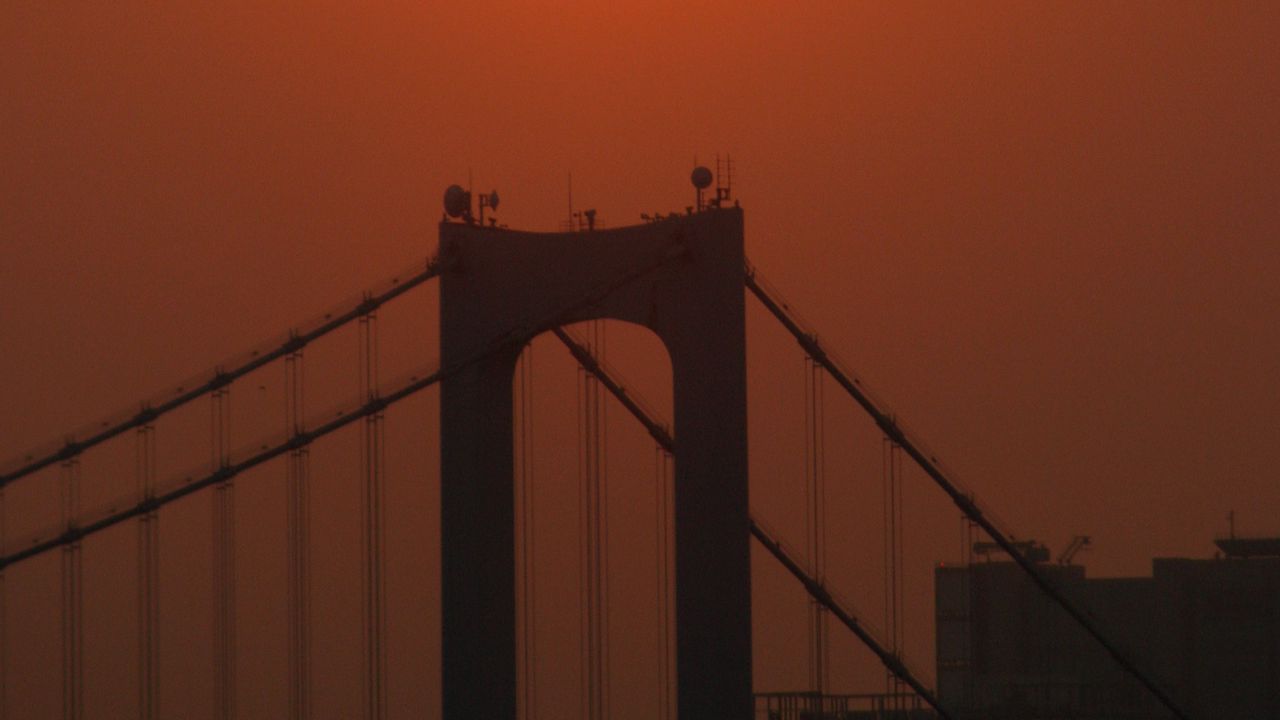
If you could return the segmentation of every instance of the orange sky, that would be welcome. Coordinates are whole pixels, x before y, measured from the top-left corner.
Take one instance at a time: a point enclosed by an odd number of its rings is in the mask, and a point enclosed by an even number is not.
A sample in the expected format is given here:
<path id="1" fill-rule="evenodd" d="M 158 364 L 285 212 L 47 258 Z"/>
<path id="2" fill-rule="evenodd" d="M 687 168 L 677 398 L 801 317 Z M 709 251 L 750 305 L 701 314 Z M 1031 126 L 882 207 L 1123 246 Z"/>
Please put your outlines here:
<path id="1" fill-rule="evenodd" d="M 1074 533 L 1092 534 L 1096 548 L 1084 557 L 1092 574 L 1144 574 L 1152 556 L 1205 555 L 1232 508 L 1243 531 L 1278 532 L 1279 284 L 1280 168 L 1280 7 L 1261 3 L 927 3 L 477 3 L 433 4 L 235 3 L 71 6 L 16 1 L 0 12 L 0 339 L 0 455 L 8 457 L 146 396 L 319 312 L 432 251 L 442 188 L 468 178 L 502 193 L 501 219 L 515 228 L 554 229 L 566 213 L 566 173 L 573 172 L 574 200 L 614 227 L 691 203 L 691 161 L 732 152 L 751 258 L 837 350 L 1018 533 L 1060 546 Z M 799 352 L 778 338 L 760 340 L 752 364 L 799 377 Z M 917 590 L 927 595 L 930 558 L 918 553 Z M 959 533 L 949 519 L 943 548 Z"/>

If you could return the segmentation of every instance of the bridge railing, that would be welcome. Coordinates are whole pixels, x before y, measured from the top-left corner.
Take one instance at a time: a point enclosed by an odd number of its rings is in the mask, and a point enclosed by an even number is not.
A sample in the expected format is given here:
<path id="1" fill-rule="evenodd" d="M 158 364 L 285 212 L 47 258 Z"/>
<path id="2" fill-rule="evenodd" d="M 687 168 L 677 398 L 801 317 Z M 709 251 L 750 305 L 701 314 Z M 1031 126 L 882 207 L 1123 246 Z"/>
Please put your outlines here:
<path id="1" fill-rule="evenodd" d="M 939 701 L 932 690 L 923 684 L 921 673 L 906 662 L 902 656 L 889 650 L 891 646 L 882 640 L 853 608 L 853 605 L 833 591 L 822 578 L 817 576 L 803 564 L 802 555 L 787 547 L 775 532 L 767 530 L 757 515 L 753 513 L 751 521 L 751 533 L 804 587 L 812 600 L 820 604 L 863 643 L 891 673 L 903 681 L 920 698 L 932 708 L 945 720 L 952 720 L 953 716 Z"/>
<path id="2" fill-rule="evenodd" d="M 935 720 L 936 714 L 924 706 L 920 698 L 914 694 L 892 693 L 829 694 L 813 692 L 755 692 L 755 717 L 759 720 L 889 720 Z"/>

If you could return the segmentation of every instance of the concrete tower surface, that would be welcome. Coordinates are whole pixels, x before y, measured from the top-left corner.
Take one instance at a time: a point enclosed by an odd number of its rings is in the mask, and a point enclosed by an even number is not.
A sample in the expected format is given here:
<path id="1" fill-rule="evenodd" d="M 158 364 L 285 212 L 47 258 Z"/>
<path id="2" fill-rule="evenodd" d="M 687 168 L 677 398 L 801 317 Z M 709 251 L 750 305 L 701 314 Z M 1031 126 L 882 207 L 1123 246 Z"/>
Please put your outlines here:
<path id="1" fill-rule="evenodd" d="M 441 363 L 448 368 L 503 336 L 512 341 L 506 350 L 442 382 L 441 410 L 442 516 L 443 707 L 445 720 L 515 718 L 517 713 L 513 378 L 520 347 L 552 326 L 594 319 L 621 320 L 650 328 L 665 345 L 673 368 L 676 456 L 674 503 L 677 710 L 682 719 L 749 719 L 752 711 L 749 536 L 747 455 L 743 216 L 738 208 L 708 210 L 638 226 L 586 232 L 532 233 L 448 221 L 440 226 L 440 255 L 448 264 L 441 281 Z M 549 326 L 546 317 L 562 312 Z"/>

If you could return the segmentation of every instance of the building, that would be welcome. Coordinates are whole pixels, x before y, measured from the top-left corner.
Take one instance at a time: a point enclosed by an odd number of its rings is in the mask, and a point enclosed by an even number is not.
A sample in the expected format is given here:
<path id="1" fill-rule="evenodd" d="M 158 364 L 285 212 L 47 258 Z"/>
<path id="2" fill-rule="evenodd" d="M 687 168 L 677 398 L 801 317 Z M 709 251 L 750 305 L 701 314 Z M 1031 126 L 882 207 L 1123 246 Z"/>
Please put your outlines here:
<path id="1" fill-rule="evenodd" d="M 1280 540 L 1227 539 L 1218 540 L 1220 555 L 1212 559 L 1155 559 L 1151 577 L 1090 579 L 1080 565 L 1048 563 L 1046 552 L 1033 556 L 1043 573 L 1093 616 L 1106 634 L 1166 689 L 1185 711 L 1195 718 L 1280 718 Z M 1127 674 L 1059 607 L 1040 591 L 1012 561 L 988 559 L 963 566 L 939 566 L 935 572 L 937 675 L 939 701 L 962 718 L 1076 719 L 1080 720 L 1165 718 L 1166 714 L 1139 683 Z"/>

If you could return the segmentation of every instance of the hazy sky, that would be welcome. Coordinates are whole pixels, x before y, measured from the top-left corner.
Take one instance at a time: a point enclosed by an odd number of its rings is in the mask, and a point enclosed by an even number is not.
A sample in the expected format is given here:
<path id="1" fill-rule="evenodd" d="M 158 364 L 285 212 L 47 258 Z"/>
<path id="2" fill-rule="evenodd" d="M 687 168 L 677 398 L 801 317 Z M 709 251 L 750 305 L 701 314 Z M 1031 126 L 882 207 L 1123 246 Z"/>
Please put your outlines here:
<path id="1" fill-rule="evenodd" d="M 14 1 L 0 13 L 0 456 L 7 458 L 182 380 L 431 254 L 442 188 L 468 178 L 502 193 L 501 220 L 521 229 L 554 229 L 567 213 L 566 175 L 572 171 L 574 200 L 613 227 L 690 204 L 689 168 L 717 152 L 733 154 L 750 256 L 838 352 L 1016 532 L 1060 546 L 1074 533 L 1092 534 L 1095 548 L 1083 558 L 1094 575 L 1147 573 L 1151 556 L 1208 555 L 1232 508 L 1242 531 L 1279 533 L 1280 369 L 1280 192 L 1280 6 L 1269 3 L 447 3 L 112 3 L 95 6 Z M 799 353 L 783 342 L 761 340 L 752 364 L 799 376 Z M 928 594 L 927 565 L 945 557 L 921 557 L 915 588 Z"/>

